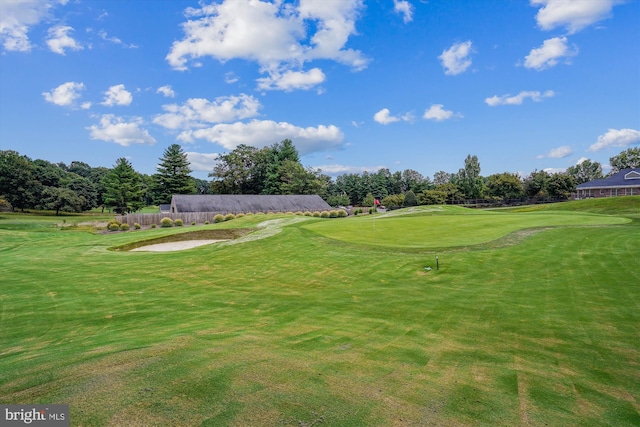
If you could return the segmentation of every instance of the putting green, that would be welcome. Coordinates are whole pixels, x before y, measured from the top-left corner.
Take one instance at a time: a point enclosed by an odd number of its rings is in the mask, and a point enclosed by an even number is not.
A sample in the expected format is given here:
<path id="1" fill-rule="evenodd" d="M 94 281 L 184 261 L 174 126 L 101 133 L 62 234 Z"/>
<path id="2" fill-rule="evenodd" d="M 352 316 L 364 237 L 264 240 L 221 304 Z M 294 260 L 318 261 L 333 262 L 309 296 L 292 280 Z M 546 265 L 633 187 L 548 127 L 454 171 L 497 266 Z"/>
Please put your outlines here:
<path id="1" fill-rule="evenodd" d="M 448 207 L 441 211 L 425 210 L 421 215 L 419 210 L 410 215 L 377 215 L 353 217 L 343 221 L 328 221 L 305 224 L 304 228 L 325 237 L 345 242 L 375 246 L 384 246 L 398 248 L 436 248 L 453 247 L 482 244 L 502 237 L 520 230 L 544 227 L 573 226 L 590 226 L 624 224 L 630 222 L 628 218 L 572 212 L 553 212 L 517 213 L 474 211 L 462 208 Z"/>

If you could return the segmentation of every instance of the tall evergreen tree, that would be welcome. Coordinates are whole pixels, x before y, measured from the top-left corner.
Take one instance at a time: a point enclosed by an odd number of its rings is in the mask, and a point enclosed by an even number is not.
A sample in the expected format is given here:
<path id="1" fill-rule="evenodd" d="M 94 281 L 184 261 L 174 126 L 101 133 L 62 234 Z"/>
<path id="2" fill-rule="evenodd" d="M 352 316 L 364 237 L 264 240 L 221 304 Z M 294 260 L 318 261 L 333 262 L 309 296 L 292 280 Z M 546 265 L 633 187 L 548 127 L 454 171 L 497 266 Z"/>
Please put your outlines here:
<path id="1" fill-rule="evenodd" d="M 194 180 L 190 175 L 191 171 L 190 164 L 186 154 L 178 144 L 171 144 L 164 152 L 157 169 L 158 173 L 153 176 L 157 195 L 156 203 L 170 203 L 173 194 L 194 194 L 196 191 Z"/>
<path id="2" fill-rule="evenodd" d="M 116 162 L 115 167 L 104 176 L 103 181 L 105 188 L 104 202 L 105 206 L 111 208 L 116 212 L 122 214 L 136 211 L 144 206 L 143 197 L 144 192 L 139 174 L 134 170 L 132 166 L 126 158 L 119 158 Z"/>

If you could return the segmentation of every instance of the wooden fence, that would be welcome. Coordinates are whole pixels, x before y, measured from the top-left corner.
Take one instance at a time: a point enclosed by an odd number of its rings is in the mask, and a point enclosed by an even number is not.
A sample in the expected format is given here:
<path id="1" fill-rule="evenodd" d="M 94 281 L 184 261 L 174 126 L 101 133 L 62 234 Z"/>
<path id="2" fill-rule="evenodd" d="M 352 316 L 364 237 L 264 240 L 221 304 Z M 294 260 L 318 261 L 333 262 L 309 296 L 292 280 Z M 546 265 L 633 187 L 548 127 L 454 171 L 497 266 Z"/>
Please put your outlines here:
<path id="1" fill-rule="evenodd" d="M 214 216 L 218 214 L 224 215 L 231 213 L 237 214 L 242 212 L 216 211 L 211 212 L 196 212 L 174 213 L 133 214 L 121 215 L 114 218 L 121 223 L 127 223 L 131 228 L 136 222 L 142 226 L 149 226 L 152 224 L 160 225 L 162 218 L 170 218 L 175 221 L 177 219 L 182 219 L 185 225 L 193 223 L 199 224 L 203 224 L 207 221 L 213 223 Z M 283 213 L 280 211 L 265 211 L 262 213 Z"/>

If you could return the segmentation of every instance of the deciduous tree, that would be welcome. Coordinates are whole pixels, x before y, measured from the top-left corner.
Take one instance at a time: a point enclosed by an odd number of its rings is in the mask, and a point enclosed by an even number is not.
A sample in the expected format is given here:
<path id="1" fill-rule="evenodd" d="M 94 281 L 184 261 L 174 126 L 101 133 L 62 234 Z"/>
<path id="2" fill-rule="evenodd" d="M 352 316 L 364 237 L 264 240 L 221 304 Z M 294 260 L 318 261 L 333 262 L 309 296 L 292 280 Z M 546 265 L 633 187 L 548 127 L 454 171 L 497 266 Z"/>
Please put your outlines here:
<path id="1" fill-rule="evenodd" d="M 610 158 L 610 164 L 612 168 L 611 173 L 616 173 L 624 169 L 633 168 L 640 168 L 640 146 L 635 148 L 630 148 L 622 152 L 617 155 Z"/>
<path id="2" fill-rule="evenodd" d="M 569 167 L 566 172 L 572 177 L 576 185 L 577 185 L 594 180 L 603 178 L 602 168 L 599 162 L 593 162 L 587 159 L 574 166 Z"/>
<path id="3" fill-rule="evenodd" d="M 505 199 L 521 198 L 524 194 L 523 182 L 518 174 L 505 172 L 503 173 L 490 175 L 487 179 L 486 187 L 489 195 L 495 197 L 499 197 Z"/>

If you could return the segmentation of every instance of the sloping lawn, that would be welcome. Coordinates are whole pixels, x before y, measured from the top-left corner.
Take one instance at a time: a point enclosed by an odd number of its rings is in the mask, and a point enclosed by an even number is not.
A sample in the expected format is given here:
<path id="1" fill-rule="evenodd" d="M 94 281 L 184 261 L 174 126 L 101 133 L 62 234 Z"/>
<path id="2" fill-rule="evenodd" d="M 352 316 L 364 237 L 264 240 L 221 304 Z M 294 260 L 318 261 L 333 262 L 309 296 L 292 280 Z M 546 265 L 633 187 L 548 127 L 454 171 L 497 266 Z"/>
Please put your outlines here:
<path id="1" fill-rule="evenodd" d="M 215 225 L 102 234 L 31 225 L 27 217 L 20 226 L 0 216 L 0 402 L 5 403 L 69 403 L 72 425 L 351 426 L 469 425 L 632 426 L 640 425 L 640 269 L 636 268 L 640 223 L 616 215 L 553 212 L 511 213 L 456 210 L 456 214 L 427 212 L 381 217 L 364 217 L 341 219 L 310 219 L 287 225 L 270 237 L 226 245 L 216 244 L 180 252 L 158 253 L 112 251 L 108 248 L 198 228 L 249 228 L 280 216 L 251 216 Z M 436 242 L 423 243 L 433 233 L 412 236 L 433 228 L 434 221 L 442 229 Z M 439 248 L 440 270 L 434 263 L 433 247 Z M 499 237 L 504 244 L 490 246 Z"/>

